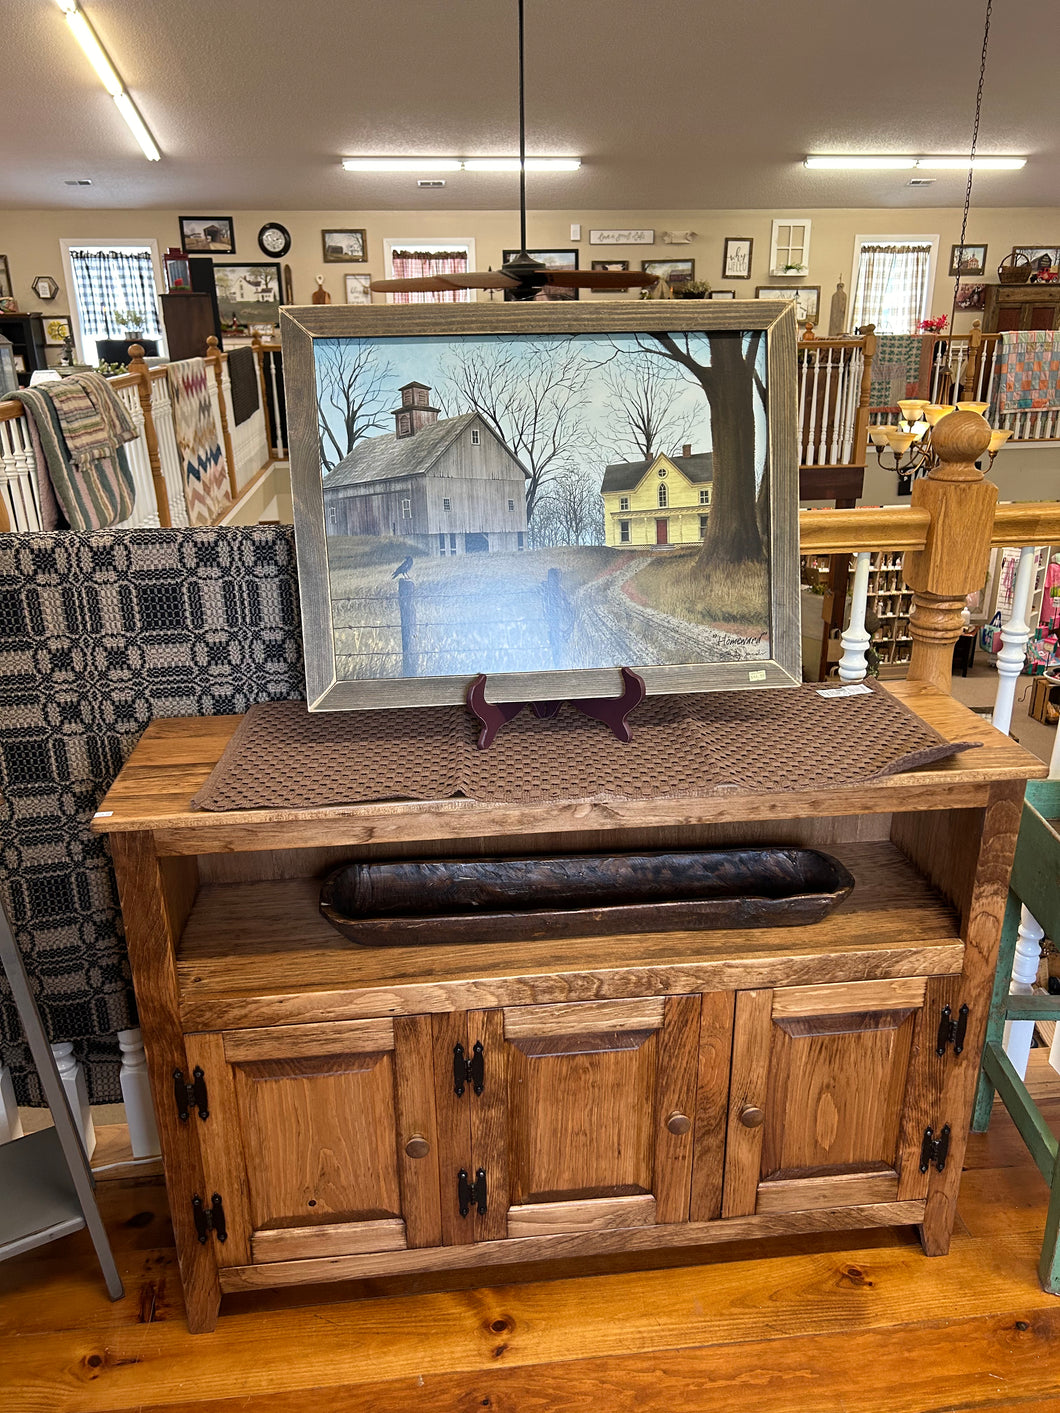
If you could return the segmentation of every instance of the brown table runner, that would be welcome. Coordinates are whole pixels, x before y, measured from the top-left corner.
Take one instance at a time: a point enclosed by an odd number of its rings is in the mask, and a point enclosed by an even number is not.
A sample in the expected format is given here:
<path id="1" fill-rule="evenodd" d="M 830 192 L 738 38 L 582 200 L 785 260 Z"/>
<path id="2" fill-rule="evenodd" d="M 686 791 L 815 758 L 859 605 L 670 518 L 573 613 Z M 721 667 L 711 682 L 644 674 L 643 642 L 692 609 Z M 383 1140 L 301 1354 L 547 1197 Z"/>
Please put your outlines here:
<path id="1" fill-rule="evenodd" d="M 556 799 L 645 799 L 729 792 L 765 792 L 842 788 L 933 762 L 979 743 L 950 743 L 885 690 L 871 683 L 866 693 L 827 697 L 817 685 L 763 691 L 650 696 L 630 717 L 633 741 L 623 745 L 602 725 L 565 706 L 554 720 L 539 720 L 528 708 L 502 729 L 488 751 L 476 749 L 477 724 L 462 706 L 310 714 L 303 702 L 285 701 L 252 706 L 192 806 L 209 810 L 322 807 L 387 800 L 425 800 L 464 797 L 485 802 L 529 802 Z"/>

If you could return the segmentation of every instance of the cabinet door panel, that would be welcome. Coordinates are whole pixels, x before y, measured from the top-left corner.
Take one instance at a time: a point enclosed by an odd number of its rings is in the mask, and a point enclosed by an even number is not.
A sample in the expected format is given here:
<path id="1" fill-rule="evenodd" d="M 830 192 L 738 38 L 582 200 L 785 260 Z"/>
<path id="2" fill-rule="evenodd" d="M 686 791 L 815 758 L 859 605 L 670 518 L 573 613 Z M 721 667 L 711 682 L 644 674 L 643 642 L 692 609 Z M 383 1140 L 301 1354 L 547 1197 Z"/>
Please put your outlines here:
<path id="1" fill-rule="evenodd" d="M 928 982 L 923 977 L 890 982 L 854 983 L 742 993 L 737 1001 L 724 1213 L 733 1216 L 897 1200 L 900 1174 L 907 1170 L 917 1140 L 906 1113 L 923 1107 L 917 1098 L 928 1074 L 921 1056 L 926 1040 L 923 1007 Z"/>
<path id="2" fill-rule="evenodd" d="M 500 1069 L 499 1088 L 487 1081 L 487 1093 L 494 1092 L 494 1120 L 488 1133 L 486 1110 L 472 1110 L 476 1164 L 483 1153 L 491 1191 L 488 1220 L 479 1219 L 476 1239 L 645 1225 L 661 1221 L 687 1221 L 691 1178 L 700 997 L 683 996 L 512 1008 L 470 1016 L 469 1035 L 486 1034 L 487 1076 Z M 681 1121 L 672 1132 L 666 1121 L 680 1114 Z"/>

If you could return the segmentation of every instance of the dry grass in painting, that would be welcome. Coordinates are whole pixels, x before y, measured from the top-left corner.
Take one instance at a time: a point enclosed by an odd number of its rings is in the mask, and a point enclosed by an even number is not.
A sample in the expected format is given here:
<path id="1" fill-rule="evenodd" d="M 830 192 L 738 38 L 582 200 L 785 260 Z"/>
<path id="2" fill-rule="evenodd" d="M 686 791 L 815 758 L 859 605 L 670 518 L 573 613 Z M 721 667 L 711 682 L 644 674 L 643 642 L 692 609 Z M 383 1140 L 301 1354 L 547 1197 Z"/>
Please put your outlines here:
<path id="1" fill-rule="evenodd" d="M 705 569 L 698 564 L 699 547 L 686 550 L 674 550 L 654 556 L 630 581 L 629 588 L 647 605 L 673 617 L 695 623 L 728 627 L 730 631 L 742 628 L 769 628 L 769 590 L 768 567 L 763 563 Z"/>

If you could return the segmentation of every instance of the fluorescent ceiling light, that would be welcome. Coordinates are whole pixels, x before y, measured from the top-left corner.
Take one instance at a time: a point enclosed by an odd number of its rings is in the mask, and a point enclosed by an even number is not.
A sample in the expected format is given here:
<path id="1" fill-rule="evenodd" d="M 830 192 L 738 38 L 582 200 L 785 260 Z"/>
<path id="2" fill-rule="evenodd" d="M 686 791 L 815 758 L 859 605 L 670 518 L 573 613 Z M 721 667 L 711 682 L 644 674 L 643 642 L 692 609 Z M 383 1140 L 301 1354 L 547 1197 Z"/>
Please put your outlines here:
<path id="1" fill-rule="evenodd" d="M 361 157 L 341 159 L 343 168 L 351 172 L 414 172 L 418 173 L 467 171 L 472 172 L 519 172 L 521 160 L 517 157 L 464 158 L 446 157 L 413 158 Z M 558 158 L 528 157 L 525 163 L 526 171 L 574 171 L 580 169 L 581 159 L 568 157 Z"/>
<path id="2" fill-rule="evenodd" d="M 455 172 L 461 169 L 460 159 L 450 158 L 345 158 L 342 162 L 343 169 L 353 172 Z"/>
<path id="3" fill-rule="evenodd" d="M 149 161 L 160 161 L 161 154 L 141 116 L 127 93 L 123 92 L 113 96 L 115 103 L 122 117 L 137 140 L 144 154 Z"/>
<path id="4" fill-rule="evenodd" d="M 77 0 L 56 0 L 71 30 L 107 92 L 114 100 L 119 112 L 136 139 L 148 160 L 159 161 L 161 155 L 154 140 L 124 87 L 110 59 L 85 16 L 78 7 Z"/>
<path id="5" fill-rule="evenodd" d="M 902 170 L 913 169 L 936 170 L 968 170 L 970 166 L 975 170 L 1018 170 L 1026 165 L 1026 157 L 1004 157 L 978 156 L 972 161 L 966 156 L 921 157 L 893 155 L 869 156 L 835 156 L 811 155 L 804 158 L 804 166 L 813 169 L 849 170 Z"/>

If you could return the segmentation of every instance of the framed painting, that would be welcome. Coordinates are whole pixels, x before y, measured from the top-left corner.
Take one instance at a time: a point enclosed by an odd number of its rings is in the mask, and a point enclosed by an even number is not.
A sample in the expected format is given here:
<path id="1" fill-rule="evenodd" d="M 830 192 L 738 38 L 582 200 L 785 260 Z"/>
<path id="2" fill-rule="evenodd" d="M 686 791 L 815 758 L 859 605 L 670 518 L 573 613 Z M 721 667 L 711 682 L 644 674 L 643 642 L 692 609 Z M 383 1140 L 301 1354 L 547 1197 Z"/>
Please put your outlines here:
<path id="1" fill-rule="evenodd" d="M 948 275 L 953 276 L 963 275 L 974 276 L 982 276 L 986 271 L 987 245 L 955 244 L 951 246 L 951 254 Z"/>
<path id="2" fill-rule="evenodd" d="M 179 221 L 182 251 L 186 254 L 235 254 L 234 221 L 231 216 L 201 217 L 180 216 Z"/>
<path id="3" fill-rule="evenodd" d="M 330 263 L 363 262 L 367 260 L 366 229 L 326 229 L 322 232 L 323 260 Z"/>
<path id="4" fill-rule="evenodd" d="M 565 250 L 544 250 L 540 249 L 528 250 L 527 254 L 550 269 L 563 270 L 577 270 L 579 266 L 579 253 L 576 248 Z M 580 291 L 576 288 L 549 287 L 541 288 L 535 296 L 536 302 L 564 302 L 578 300 Z M 521 252 L 513 249 L 504 249 L 502 263 L 507 263 Z M 510 290 L 504 290 L 504 302 L 512 302 Z"/>
<path id="5" fill-rule="evenodd" d="M 806 286 L 767 287 L 758 286 L 756 290 L 756 298 L 770 301 L 781 299 L 794 301 L 796 317 L 800 323 L 809 320 L 814 323 L 818 322 L 820 301 L 820 287 Z"/>
<path id="6" fill-rule="evenodd" d="M 694 280 L 695 264 L 694 258 L 662 259 L 641 261 L 641 271 L 665 279 L 673 290 Z"/>
<path id="7" fill-rule="evenodd" d="M 372 303 L 371 283 L 372 275 L 365 273 L 346 273 L 345 278 L 345 298 L 348 305 L 352 304 L 363 305 Z"/>
<path id="8" fill-rule="evenodd" d="M 795 318 L 791 303 L 630 301 L 547 308 L 539 304 L 284 307 L 281 322 L 308 701 L 313 711 L 461 703 L 476 676 L 487 673 L 490 701 L 528 701 L 620 695 L 623 665 L 641 672 L 650 694 L 793 685 L 801 680 L 799 631 Z M 650 403 L 651 445 L 646 452 L 639 408 Z"/>
<path id="9" fill-rule="evenodd" d="M 214 264 L 213 269 L 220 321 L 223 331 L 231 333 L 249 331 L 250 324 L 268 324 L 273 328 L 279 323 L 279 311 L 283 302 L 281 266 L 273 261 L 247 264 Z"/>
<path id="10" fill-rule="evenodd" d="M 62 346 L 71 333 L 69 316 L 50 315 L 44 318 L 43 322 L 45 337 L 46 346 Z"/>
<path id="11" fill-rule="evenodd" d="M 737 298 L 734 290 L 714 290 L 709 293 L 708 298 L 715 300 L 731 300 Z"/>
<path id="12" fill-rule="evenodd" d="M 12 292 L 11 279 L 9 270 L 8 257 L 4 254 L 0 254 L 0 297 L 12 297 Z"/>
<path id="13" fill-rule="evenodd" d="M 737 237 L 733 238 L 725 238 L 724 245 L 722 276 L 726 279 L 750 279 L 753 248 L 753 238 Z"/>
<path id="14" fill-rule="evenodd" d="M 626 272 L 629 268 L 629 260 L 591 260 L 592 271 L 619 272 Z M 606 290 L 600 289 L 591 289 L 591 293 L 621 293 L 628 292 L 628 287 L 610 288 Z"/>

